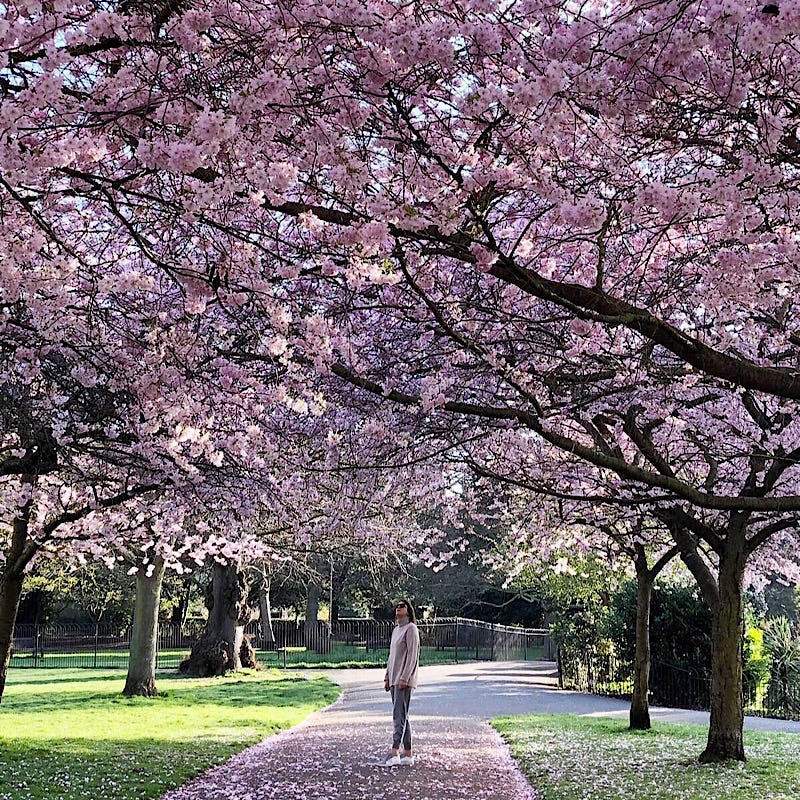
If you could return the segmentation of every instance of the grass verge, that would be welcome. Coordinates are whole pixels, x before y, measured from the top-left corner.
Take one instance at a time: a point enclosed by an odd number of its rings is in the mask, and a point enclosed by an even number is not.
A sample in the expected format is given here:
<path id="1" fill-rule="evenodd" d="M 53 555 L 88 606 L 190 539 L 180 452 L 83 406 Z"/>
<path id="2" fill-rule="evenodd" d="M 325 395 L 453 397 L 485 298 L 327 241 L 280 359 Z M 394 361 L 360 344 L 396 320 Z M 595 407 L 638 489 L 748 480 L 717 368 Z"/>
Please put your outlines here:
<path id="1" fill-rule="evenodd" d="M 0 800 L 149 800 L 279 730 L 297 724 L 312 711 L 335 700 L 340 690 L 321 676 L 309 680 L 285 673 L 255 672 L 213 679 L 187 679 L 163 674 L 158 676 L 159 698 L 122 698 L 125 672 L 92 670 L 11 670 L 0 710 Z"/>
<path id="2" fill-rule="evenodd" d="M 589 718 L 570 715 L 536 715 L 496 718 L 492 723 L 511 747 L 512 752 L 542 800 L 629 800 L 634 797 L 663 800 L 796 800 L 800 795 L 800 735 L 787 733 L 744 732 L 748 762 L 713 765 L 698 765 L 697 757 L 705 745 L 708 728 L 698 725 L 657 724 L 649 732 L 630 732 L 623 721 L 606 718 Z"/>

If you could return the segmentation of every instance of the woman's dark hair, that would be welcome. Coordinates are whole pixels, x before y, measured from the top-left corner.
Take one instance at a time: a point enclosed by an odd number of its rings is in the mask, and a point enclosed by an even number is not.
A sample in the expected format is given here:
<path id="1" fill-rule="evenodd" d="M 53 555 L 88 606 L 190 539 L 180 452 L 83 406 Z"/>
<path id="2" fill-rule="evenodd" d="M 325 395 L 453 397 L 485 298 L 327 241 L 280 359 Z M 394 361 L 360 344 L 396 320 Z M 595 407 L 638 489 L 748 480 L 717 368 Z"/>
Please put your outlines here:
<path id="1" fill-rule="evenodd" d="M 416 623 L 416 614 L 413 606 L 409 600 L 402 598 L 395 603 L 395 608 L 401 607 L 405 607 L 408 611 L 409 621 Z"/>

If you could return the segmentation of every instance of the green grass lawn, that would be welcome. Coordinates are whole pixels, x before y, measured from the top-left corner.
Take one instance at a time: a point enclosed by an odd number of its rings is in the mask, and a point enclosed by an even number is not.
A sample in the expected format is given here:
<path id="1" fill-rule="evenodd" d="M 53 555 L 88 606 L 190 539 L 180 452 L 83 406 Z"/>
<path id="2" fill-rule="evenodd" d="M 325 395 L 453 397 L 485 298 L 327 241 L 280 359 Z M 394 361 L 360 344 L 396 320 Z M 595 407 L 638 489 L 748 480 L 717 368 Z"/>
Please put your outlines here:
<path id="1" fill-rule="evenodd" d="M 289 647 L 276 650 L 257 650 L 257 658 L 266 667 L 305 669 L 310 668 L 352 668 L 385 667 L 389 649 L 367 650 L 363 647 L 334 642 L 330 652 L 320 653 L 301 647 Z M 70 669 L 78 668 L 127 669 L 128 650 L 120 648 L 115 650 L 101 649 L 95 654 L 92 650 L 69 653 L 58 653 L 48 652 L 36 659 L 28 654 L 18 654 L 12 657 L 11 670 L 35 668 Z M 441 648 L 422 646 L 420 660 L 422 665 L 456 662 L 455 648 Z M 158 654 L 158 669 L 176 668 L 188 655 L 188 649 L 163 649 Z M 460 648 L 457 659 L 462 662 L 475 660 L 475 649 Z M 527 653 L 529 659 L 533 660 L 540 655 L 540 649 L 530 648 Z M 526 651 L 520 650 L 517 657 L 525 659 Z M 487 657 L 487 650 L 483 649 L 480 654 L 483 659 Z"/>
<path id="2" fill-rule="evenodd" d="M 707 727 L 696 725 L 656 724 L 650 732 L 630 732 L 623 721 L 617 719 L 576 717 L 571 715 L 538 715 L 494 719 L 493 725 L 510 745 L 513 753 L 542 800 L 629 800 L 636 797 L 651 800 L 795 800 L 800 799 L 800 734 L 745 731 L 746 763 L 728 763 L 720 765 L 699 765 L 696 759 L 705 746 Z"/>
<path id="3" fill-rule="evenodd" d="M 117 670 L 11 670 L 0 710 L 0 800 L 142 800 L 155 797 L 278 730 L 298 723 L 313 710 L 328 704 L 338 696 L 340 690 L 321 676 L 310 679 L 272 672 L 252 672 L 224 678 L 188 679 L 159 674 L 157 684 L 162 695 L 153 699 L 121 697 L 126 673 Z"/>

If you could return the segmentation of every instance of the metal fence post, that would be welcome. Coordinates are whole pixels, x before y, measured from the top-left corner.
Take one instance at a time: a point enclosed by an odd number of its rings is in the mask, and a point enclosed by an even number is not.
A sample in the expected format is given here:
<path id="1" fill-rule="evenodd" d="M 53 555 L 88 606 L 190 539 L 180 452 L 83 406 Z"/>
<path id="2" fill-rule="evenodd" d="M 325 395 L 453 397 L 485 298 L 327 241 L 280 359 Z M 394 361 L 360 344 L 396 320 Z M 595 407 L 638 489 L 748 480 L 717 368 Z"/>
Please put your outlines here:
<path id="1" fill-rule="evenodd" d="M 558 680 L 558 687 L 563 690 L 564 687 L 564 675 L 563 662 L 562 649 L 559 645 L 556 652 L 556 657 Z"/>
<path id="2" fill-rule="evenodd" d="M 455 659 L 455 663 L 458 664 L 458 650 L 459 628 L 459 619 L 457 616 L 455 619 L 455 650 L 454 655 Z"/>

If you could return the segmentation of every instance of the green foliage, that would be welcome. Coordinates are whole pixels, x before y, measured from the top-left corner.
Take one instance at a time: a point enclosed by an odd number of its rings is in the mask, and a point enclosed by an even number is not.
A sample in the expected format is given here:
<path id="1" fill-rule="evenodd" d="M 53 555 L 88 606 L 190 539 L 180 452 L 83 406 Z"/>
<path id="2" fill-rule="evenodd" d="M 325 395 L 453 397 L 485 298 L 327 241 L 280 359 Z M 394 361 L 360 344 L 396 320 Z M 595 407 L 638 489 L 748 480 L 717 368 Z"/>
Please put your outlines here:
<path id="1" fill-rule="evenodd" d="M 532 565 L 525 568 L 512 584 L 512 588 L 539 599 L 548 610 L 561 611 L 571 606 L 585 607 L 608 606 L 624 577 L 624 572 L 609 565 L 608 561 L 593 555 L 562 554 L 554 557 L 553 563 Z"/>
<path id="2" fill-rule="evenodd" d="M 800 613 L 798 609 L 800 605 L 800 586 L 787 585 L 778 581 L 774 581 L 764 588 L 763 596 L 766 609 L 766 616 L 773 617 L 783 616 L 788 618 L 791 624 L 796 625 L 800 624 Z"/>
<path id="3" fill-rule="evenodd" d="M 769 677 L 768 692 L 770 700 L 770 706 L 792 714 L 800 713 L 800 641 L 795 636 L 788 619 L 784 617 L 778 617 L 766 622 L 763 640 L 763 651 L 769 661 Z"/>
<path id="4" fill-rule="evenodd" d="M 650 631 L 651 659 L 682 667 L 708 667 L 710 663 L 711 646 L 710 631 L 710 613 L 695 588 L 679 584 L 657 581 L 653 588 L 651 600 Z M 624 582 L 613 597 L 603 633 L 614 642 L 617 653 L 621 659 L 632 662 L 634 658 L 637 592 L 635 579 Z"/>
<path id="5" fill-rule="evenodd" d="M 159 676 L 160 698 L 122 698 L 125 672 L 24 670 L 9 672 L 9 681 L 0 711 L 0 799 L 5 800 L 83 800 L 89 796 L 95 800 L 150 800 L 213 765 L 224 761 L 241 750 L 280 729 L 297 723 L 313 710 L 334 701 L 340 690 L 322 677 L 307 681 L 297 676 L 255 672 L 223 678 L 193 680 Z"/>
<path id="6" fill-rule="evenodd" d="M 551 614 L 550 629 L 553 640 L 567 658 L 602 655 L 611 651 L 612 646 L 607 636 L 607 609 L 622 578 L 622 573 L 617 571 L 605 560 L 593 555 L 566 554 L 555 558 L 559 569 L 554 569 L 555 564 L 526 567 L 514 582 L 513 587 L 519 590 L 523 588 L 527 596 L 538 598 L 545 609 L 549 609 Z"/>
<path id="7" fill-rule="evenodd" d="M 68 563 L 42 559 L 36 563 L 36 567 L 30 575 L 26 576 L 23 588 L 23 604 L 26 598 L 38 593 L 37 601 L 41 608 L 42 613 L 38 615 L 40 622 L 53 621 L 66 607 L 71 605 L 79 609 L 94 622 L 124 627 L 131 623 L 136 580 L 121 568 L 112 571 L 103 563 L 92 563 L 73 570 Z"/>
<path id="8" fill-rule="evenodd" d="M 630 731 L 621 719 L 581 717 L 570 715 L 537 715 L 494 719 L 492 723 L 510 745 L 513 753 L 533 785 L 540 800 L 628 800 L 635 797 L 662 800 L 752 800 L 756 797 L 772 800 L 796 800 L 800 795 L 800 741 L 796 734 L 769 733 L 745 731 L 747 763 L 697 764 L 697 756 L 706 744 L 707 726 L 655 723 L 652 731 Z"/>
<path id="9" fill-rule="evenodd" d="M 746 632 L 744 641 L 743 658 L 743 690 L 745 707 L 756 703 L 761 695 L 769 677 L 769 660 L 764 651 L 763 644 L 764 632 L 759 628 L 751 625 Z"/>
<path id="10" fill-rule="evenodd" d="M 594 656 L 609 651 L 610 643 L 604 634 L 606 627 L 605 618 L 605 609 L 595 607 L 573 608 L 556 613 L 550 627 L 551 635 L 556 644 L 567 658 Z"/>

